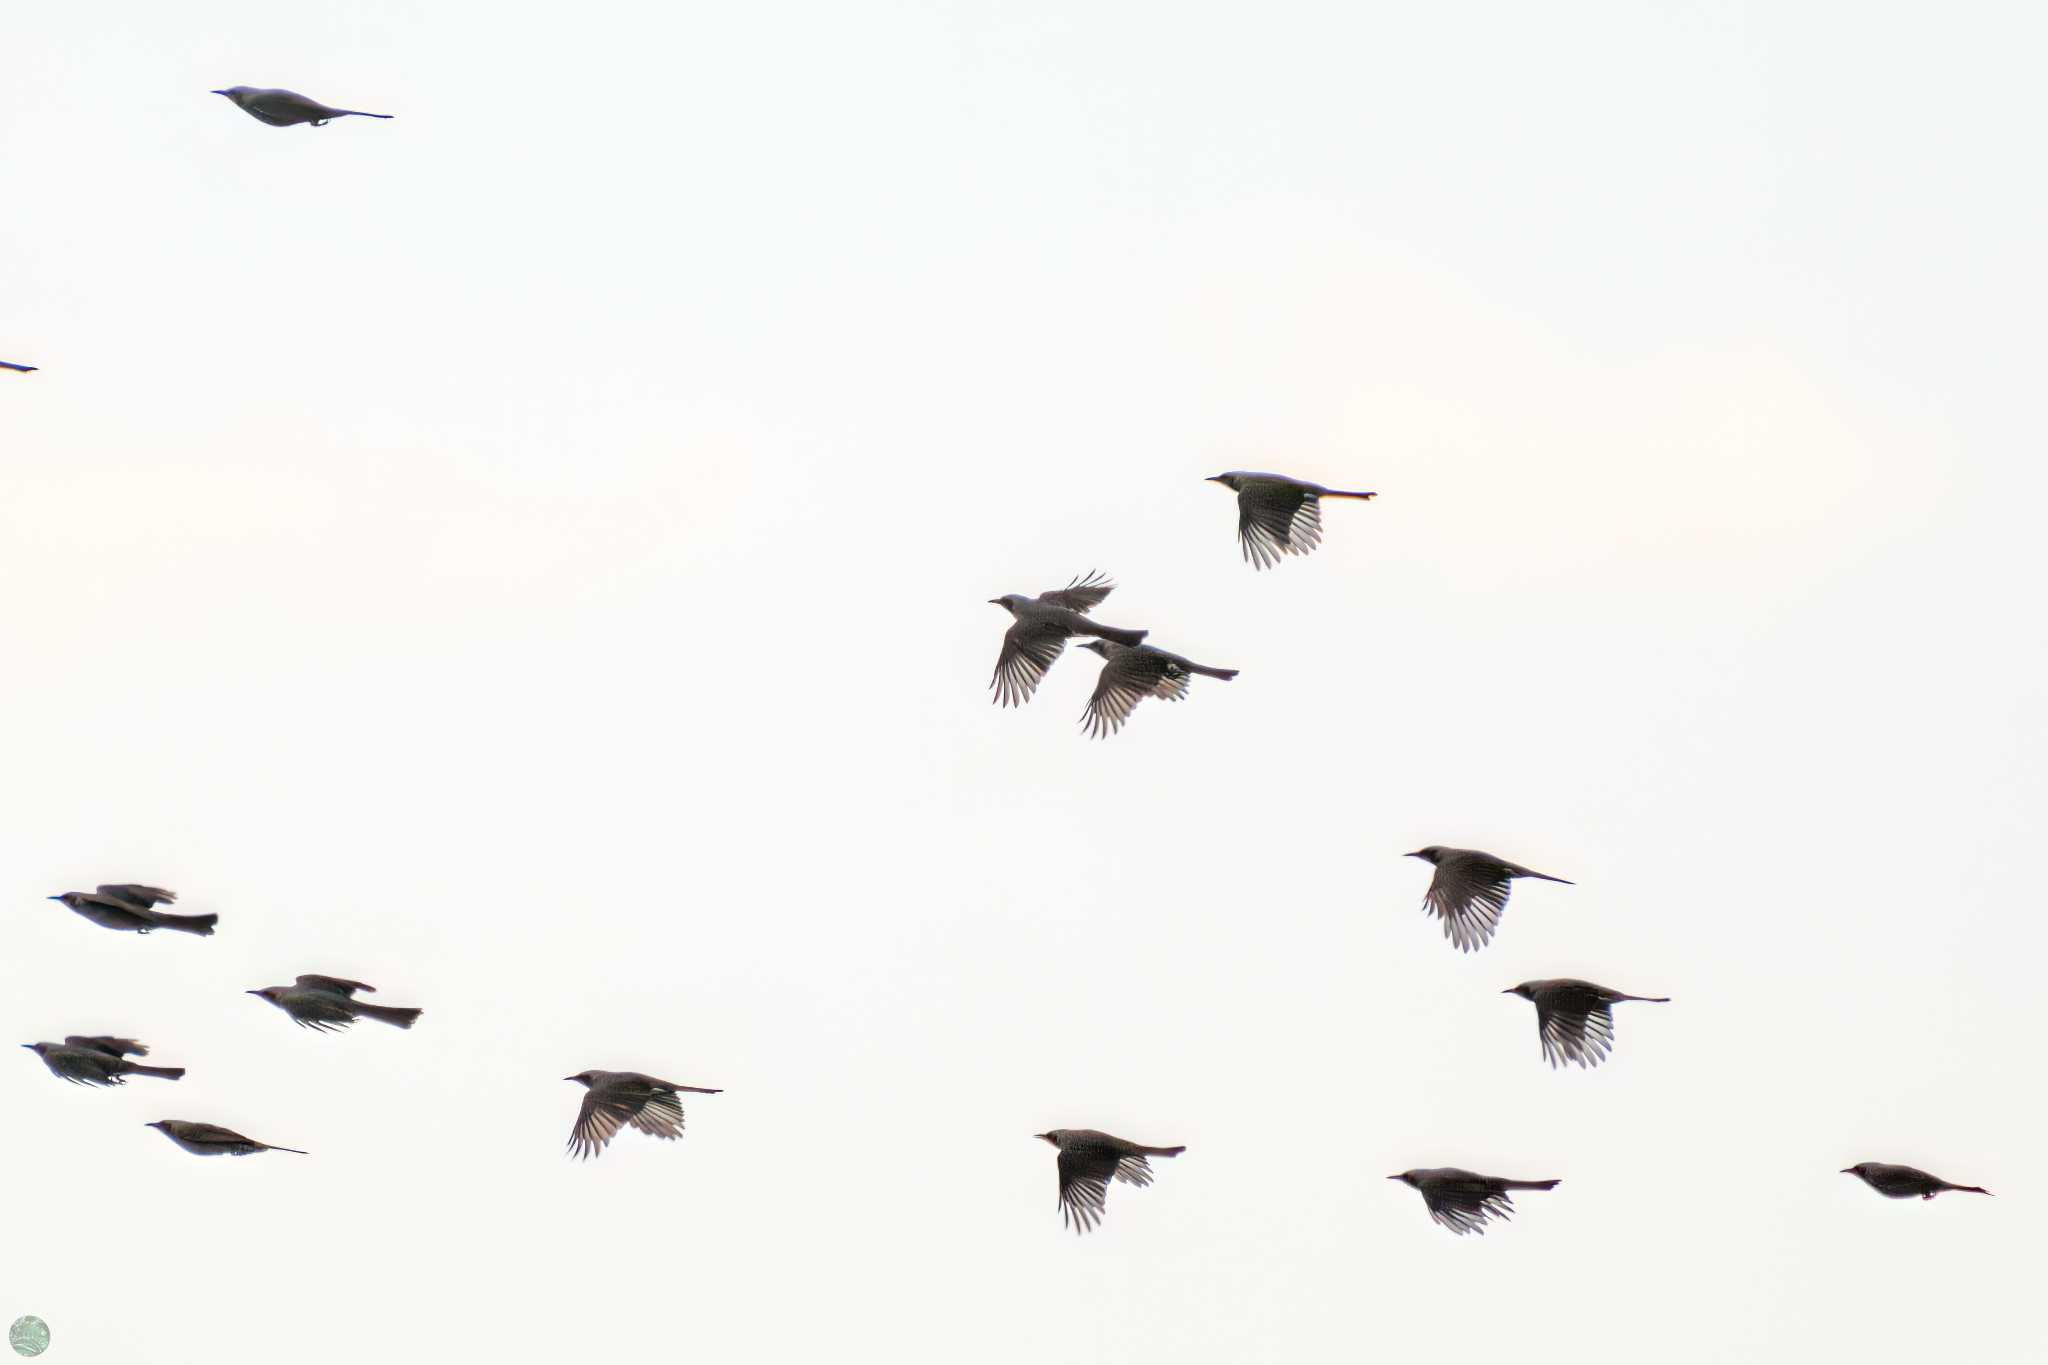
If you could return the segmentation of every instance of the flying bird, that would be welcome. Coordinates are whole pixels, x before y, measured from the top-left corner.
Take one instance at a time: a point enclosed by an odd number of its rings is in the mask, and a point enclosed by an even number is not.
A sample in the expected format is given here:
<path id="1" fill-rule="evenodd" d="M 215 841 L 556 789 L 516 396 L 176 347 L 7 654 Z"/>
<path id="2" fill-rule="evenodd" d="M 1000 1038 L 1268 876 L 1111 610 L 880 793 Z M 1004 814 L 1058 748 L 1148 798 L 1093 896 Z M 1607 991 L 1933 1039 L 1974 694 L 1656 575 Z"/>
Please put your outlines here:
<path id="1" fill-rule="evenodd" d="M 1512 879 L 1530 877 L 1570 885 L 1568 881 L 1523 867 L 1478 850 L 1430 846 L 1404 855 L 1425 860 L 1437 869 L 1425 896 L 1424 911 L 1438 915 L 1444 922 L 1444 933 L 1460 951 L 1473 951 L 1489 943 L 1507 903 Z"/>
<path id="2" fill-rule="evenodd" d="M 1340 491 L 1273 473 L 1231 471 L 1205 479 L 1225 486 L 1237 494 L 1239 510 L 1239 537 L 1244 559 L 1257 570 L 1275 566 L 1284 555 L 1308 555 L 1321 541 L 1320 500 L 1325 497 L 1371 500 L 1376 493 Z"/>
<path id="3" fill-rule="evenodd" d="M 1543 1057 L 1554 1068 L 1572 1062 L 1589 1069 L 1605 1059 L 1614 1042 L 1611 1005 L 1624 1001 L 1670 1003 L 1667 997 L 1638 997 L 1582 980 L 1562 978 L 1528 981 L 1503 991 L 1530 1001 L 1536 1006 Z"/>
<path id="4" fill-rule="evenodd" d="M 91 1086 L 116 1086 L 124 1083 L 127 1076 L 136 1075 L 176 1081 L 185 1074 L 185 1068 L 147 1066 L 127 1060 L 127 1054 L 146 1055 L 148 1049 L 136 1040 L 101 1037 L 67 1036 L 62 1044 L 43 1042 L 21 1045 L 36 1053 L 53 1075 L 73 1083 Z"/>
<path id="5" fill-rule="evenodd" d="M 1058 1200 L 1064 1226 L 1070 1227 L 1077 1235 L 1091 1230 L 1103 1219 L 1108 1185 L 1113 1179 L 1141 1187 L 1150 1186 L 1153 1178 L 1147 1157 L 1175 1157 L 1186 1150 L 1185 1146 L 1145 1146 L 1092 1129 L 1056 1129 L 1033 1135 L 1057 1148 Z"/>
<path id="6" fill-rule="evenodd" d="M 0 361 L 0 368 L 19 373 L 28 373 L 35 372 L 38 367 L 8 362 Z"/>
<path id="7" fill-rule="evenodd" d="M 1080 646 L 1101 656 L 1105 661 L 1093 693 L 1083 714 L 1083 726 L 1091 736 L 1102 738 L 1119 731 L 1140 700 L 1150 696 L 1176 702 L 1187 697 L 1190 677 L 1197 674 L 1227 681 L 1236 677 L 1239 670 L 1207 667 L 1149 645 L 1128 646 L 1108 640 L 1091 640 Z"/>
<path id="8" fill-rule="evenodd" d="M 1528 1181 L 1481 1175 L 1457 1168 L 1412 1169 L 1387 1178 L 1407 1184 L 1422 1194 L 1432 1219 L 1459 1236 L 1467 1233 L 1482 1234 L 1490 1216 L 1505 1221 L 1512 1217 L 1512 1202 L 1508 1191 L 1554 1189 L 1559 1179 Z"/>
<path id="9" fill-rule="evenodd" d="M 157 1129 L 182 1149 L 193 1154 L 203 1156 L 226 1155 L 241 1156 L 271 1151 L 309 1154 L 301 1150 L 282 1147 L 255 1141 L 229 1129 L 208 1123 L 177 1120 L 159 1120 L 144 1126 Z"/>
<path id="10" fill-rule="evenodd" d="M 389 119 L 394 116 L 331 107 L 289 90 L 238 86 L 210 92 L 228 98 L 240 108 L 258 120 L 272 126 L 282 127 L 305 123 L 318 127 L 337 117 L 354 116 Z"/>
<path id="11" fill-rule="evenodd" d="M 1109 596 L 1115 585 L 1093 573 L 1072 581 L 1066 588 L 1044 592 L 1034 598 L 1012 593 L 989 601 L 1006 608 L 1015 619 L 1005 635 L 990 687 L 996 692 L 995 702 L 1005 707 L 1023 705 L 1064 649 L 1067 640 L 1074 635 L 1094 636 L 1132 647 L 1140 645 L 1148 632 L 1097 625 L 1085 615 Z"/>
<path id="12" fill-rule="evenodd" d="M 418 1008 L 381 1006 L 354 999 L 356 991 L 374 992 L 375 988 L 359 981 L 313 974 L 298 976 L 292 986 L 273 986 L 245 992 L 263 998 L 285 1012 L 301 1026 L 327 1032 L 347 1028 L 356 1018 L 367 1018 L 409 1030 L 423 1011 Z"/>
<path id="13" fill-rule="evenodd" d="M 1989 1196 L 1991 1192 L 1981 1187 L 1954 1184 L 1910 1166 L 1865 1161 L 1839 1172 L 1857 1176 L 1873 1189 L 1888 1198 L 1901 1199 L 1917 1196 L 1927 1201 L 1943 1191 L 1971 1192 Z"/>
<path id="14" fill-rule="evenodd" d="M 586 1160 L 598 1155 L 623 1124 L 658 1138 L 671 1141 L 683 1135 L 684 1115 L 677 1093 L 722 1094 L 719 1089 L 680 1085 L 638 1073 L 589 1070 L 564 1079 L 583 1084 L 587 1089 L 568 1147 L 570 1154 Z"/>
<path id="15" fill-rule="evenodd" d="M 160 888 L 138 884 L 103 884 L 93 892 L 69 892 L 49 897 L 94 923 L 108 929 L 146 934 L 160 927 L 205 937 L 214 934 L 218 914 L 184 915 L 154 910 L 154 905 L 176 902 L 176 893 Z"/>

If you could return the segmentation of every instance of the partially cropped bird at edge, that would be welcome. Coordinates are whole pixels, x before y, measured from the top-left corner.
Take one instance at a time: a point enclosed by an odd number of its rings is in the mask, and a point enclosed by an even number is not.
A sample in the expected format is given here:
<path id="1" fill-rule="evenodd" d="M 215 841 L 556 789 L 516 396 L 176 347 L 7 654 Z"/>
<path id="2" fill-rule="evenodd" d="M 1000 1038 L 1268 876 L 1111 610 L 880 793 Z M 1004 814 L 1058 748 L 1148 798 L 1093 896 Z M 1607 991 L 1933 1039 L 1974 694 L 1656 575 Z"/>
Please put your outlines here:
<path id="1" fill-rule="evenodd" d="M 1230 471 L 1204 480 L 1222 484 L 1237 494 L 1239 513 L 1239 538 L 1244 559 L 1256 569 L 1272 568 L 1286 555 L 1305 555 L 1317 548 L 1322 538 L 1320 502 L 1323 498 L 1372 500 L 1377 493 L 1336 490 L 1279 474 L 1245 471 Z"/>
<path id="2" fill-rule="evenodd" d="M 1147 644 L 1128 646 L 1109 640 L 1091 640 L 1080 646 L 1101 656 L 1105 662 L 1082 718 L 1082 726 L 1091 737 L 1102 738 L 1119 731 L 1139 702 L 1148 696 L 1177 702 L 1188 695 L 1190 678 L 1197 674 L 1226 681 L 1235 678 L 1240 670 L 1209 667 Z"/>
<path id="3" fill-rule="evenodd" d="M 1069 638 L 1078 635 L 1094 636 L 1132 647 L 1141 644 L 1148 632 L 1100 625 L 1085 615 L 1112 594 L 1114 584 L 1093 572 L 1061 588 L 1030 597 L 1020 594 L 1008 594 L 988 601 L 1009 611 L 1014 621 L 1005 634 L 991 683 L 995 702 L 1002 706 L 1020 706 L 1029 700 L 1044 675 L 1062 653 Z"/>

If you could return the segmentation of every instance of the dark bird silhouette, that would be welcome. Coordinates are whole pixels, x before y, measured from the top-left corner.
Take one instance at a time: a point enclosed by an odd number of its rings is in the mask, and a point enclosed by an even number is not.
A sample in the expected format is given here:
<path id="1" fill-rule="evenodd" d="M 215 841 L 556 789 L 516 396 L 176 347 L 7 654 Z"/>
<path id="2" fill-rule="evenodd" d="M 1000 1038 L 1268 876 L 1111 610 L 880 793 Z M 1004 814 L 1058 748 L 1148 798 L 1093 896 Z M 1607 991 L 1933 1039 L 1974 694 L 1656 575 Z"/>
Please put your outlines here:
<path id="1" fill-rule="evenodd" d="M 214 933 L 218 915 L 211 913 L 196 915 L 175 914 L 154 909 L 157 904 L 176 902 L 176 894 L 164 889 L 137 884 L 109 884 L 100 886 L 93 892 L 70 892 L 49 896 L 90 921 L 107 929 L 144 934 L 162 928 L 206 937 Z"/>
<path id="2" fill-rule="evenodd" d="M 1076 635 L 1095 636 L 1128 646 L 1138 646 L 1148 632 L 1097 625 L 1085 615 L 1109 596 L 1115 585 L 1093 573 L 1070 583 L 1066 588 L 1041 593 L 1035 598 L 1013 593 L 988 601 L 1006 608 L 1015 619 L 1005 635 L 991 683 L 999 706 L 1020 706 L 1029 700 L 1043 676 L 1064 650 L 1067 639 Z"/>
<path id="3" fill-rule="evenodd" d="M 394 116 L 331 107 L 289 90 L 239 86 L 210 92 L 228 98 L 240 108 L 258 120 L 272 126 L 281 127 L 305 123 L 318 127 L 337 117 L 354 116 L 388 119 Z"/>
<path id="4" fill-rule="evenodd" d="M 314 974 L 300 975 L 292 986 L 273 986 L 245 992 L 264 999 L 281 1009 L 302 1027 L 334 1032 L 347 1027 L 358 1018 L 367 1018 L 408 1030 L 423 1012 L 420 1008 L 383 1006 L 353 999 L 357 991 L 374 992 L 375 988 L 359 981 Z"/>
<path id="5" fill-rule="evenodd" d="M 1191 676 L 1198 674 L 1227 681 L 1238 675 L 1238 670 L 1208 667 L 1146 644 L 1128 646 L 1106 640 L 1091 640 L 1080 646 L 1101 656 L 1105 662 L 1081 722 L 1091 737 L 1105 737 L 1119 730 L 1142 699 L 1149 696 L 1171 701 L 1185 699 Z"/>
<path id="6" fill-rule="evenodd" d="M 145 1055 L 148 1049 L 134 1040 L 97 1037 L 68 1036 L 62 1044 L 43 1042 L 21 1045 L 36 1053 L 53 1075 L 73 1083 L 92 1086 L 113 1086 L 123 1084 L 127 1076 L 135 1075 L 176 1081 L 185 1074 L 185 1068 L 146 1066 L 126 1059 L 126 1054 Z"/>
<path id="7" fill-rule="evenodd" d="M 1611 1005 L 1625 1001 L 1669 1003 L 1669 997 L 1637 997 L 1582 980 L 1564 978 L 1528 981 L 1503 991 L 1531 1001 L 1536 1006 L 1543 1056 L 1554 1069 L 1569 1061 L 1589 1069 L 1605 1059 L 1614 1042 Z"/>
<path id="8" fill-rule="evenodd" d="M 0 368 L 19 373 L 28 373 L 35 372 L 38 367 L 8 362 L 0 361 Z"/>
<path id="9" fill-rule="evenodd" d="M 1857 1176 L 1873 1189 L 1888 1198 L 1901 1199 L 1917 1196 L 1925 1201 L 1944 1191 L 1970 1192 L 1990 1196 L 1991 1192 L 1981 1187 L 1954 1184 L 1910 1166 L 1865 1161 L 1839 1172 Z"/>
<path id="10" fill-rule="evenodd" d="M 1482 1234 L 1490 1216 L 1505 1221 L 1513 1216 L 1509 1190 L 1553 1190 L 1559 1179 L 1527 1181 L 1487 1176 L 1456 1168 L 1412 1169 L 1387 1178 L 1410 1185 L 1422 1194 L 1432 1219 L 1456 1234 Z"/>
<path id="11" fill-rule="evenodd" d="M 680 1085 L 638 1073 L 589 1070 L 564 1079 L 584 1084 L 587 1090 L 568 1145 L 569 1154 L 586 1160 L 599 1154 L 623 1124 L 658 1138 L 671 1141 L 683 1135 L 684 1115 L 677 1093 L 722 1094 L 719 1089 Z"/>
<path id="12" fill-rule="evenodd" d="M 1256 569 L 1272 568 L 1285 555 L 1307 555 L 1319 545 L 1321 539 L 1320 500 L 1325 497 L 1370 500 L 1376 493 L 1338 491 L 1278 474 L 1241 471 L 1232 471 L 1207 478 L 1236 492 L 1239 509 L 1239 537 L 1244 559 Z"/>
<path id="13" fill-rule="evenodd" d="M 1094 1129 L 1056 1129 L 1033 1135 L 1057 1148 L 1058 1202 L 1064 1225 L 1070 1227 L 1077 1235 L 1094 1229 L 1104 1217 L 1107 1189 L 1112 1179 L 1142 1187 L 1151 1185 L 1153 1177 L 1147 1157 L 1175 1157 L 1186 1150 L 1185 1145 L 1162 1147 L 1141 1145 Z"/>
<path id="14" fill-rule="evenodd" d="M 303 1151 L 259 1142 L 226 1128 L 207 1123 L 177 1120 L 161 1120 L 144 1125 L 158 1130 L 186 1152 L 203 1156 L 226 1155 L 241 1156 L 271 1151 L 309 1154 Z"/>
<path id="15" fill-rule="evenodd" d="M 1509 897 L 1511 880 L 1518 878 L 1534 878 L 1571 885 L 1567 880 L 1538 872 L 1478 850 L 1431 846 L 1404 855 L 1429 861 L 1437 870 L 1425 895 L 1424 910 L 1438 915 L 1444 921 L 1444 933 L 1460 951 L 1473 951 L 1486 945 L 1494 934 Z"/>

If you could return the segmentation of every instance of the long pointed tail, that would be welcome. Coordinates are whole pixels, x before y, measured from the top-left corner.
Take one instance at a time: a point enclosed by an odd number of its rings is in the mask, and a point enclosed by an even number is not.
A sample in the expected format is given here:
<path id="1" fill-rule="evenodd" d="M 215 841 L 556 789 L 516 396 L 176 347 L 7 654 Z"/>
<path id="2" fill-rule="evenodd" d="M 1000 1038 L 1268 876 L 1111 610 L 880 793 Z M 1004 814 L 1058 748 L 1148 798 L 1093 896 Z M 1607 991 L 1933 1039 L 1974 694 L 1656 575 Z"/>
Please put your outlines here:
<path id="1" fill-rule="evenodd" d="M 1237 676 L 1240 670 L 1232 669 L 1215 668 L 1196 664 L 1189 664 L 1190 670 L 1198 674 L 1227 681 Z"/>
<path id="2" fill-rule="evenodd" d="M 1527 869 L 1521 869 L 1516 875 L 1555 882 L 1560 884 L 1575 885 L 1575 883 L 1565 879 Z"/>
<path id="3" fill-rule="evenodd" d="M 1948 1184 L 1943 1187 L 1949 1191 L 1978 1193 L 1982 1195 L 1991 1196 L 1991 1192 L 1981 1187 L 1965 1186 Z"/>
<path id="4" fill-rule="evenodd" d="M 271 1145 L 267 1144 L 263 1144 L 263 1150 L 268 1151 L 288 1152 L 288 1153 L 304 1155 L 309 1153 L 300 1149 L 294 1149 Z"/>
<path id="5" fill-rule="evenodd" d="M 1504 1188 L 1510 1190 L 1528 1190 L 1545 1191 L 1553 1189 L 1560 1183 L 1559 1179 L 1530 1181 L 1508 1180 L 1503 1181 Z"/>
<path id="6" fill-rule="evenodd" d="M 153 1077 L 174 1081 L 182 1078 L 186 1072 L 184 1067 L 158 1067 L 135 1065 L 125 1074 Z"/>
<path id="7" fill-rule="evenodd" d="M 1150 1156 L 1173 1157 L 1183 1153 L 1186 1149 L 1185 1145 L 1165 1147 L 1146 1147 L 1140 1149 L 1144 1155 Z"/>
<path id="8" fill-rule="evenodd" d="M 1640 997 L 1629 995 L 1621 995 L 1620 1000 L 1650 1003 L 1670 1003 L 1671 998 L 1665 997 Z"/>
<path id="9" fill-rule="evenodd" d="M 1095 625 L 1091 624 L 1092 632 L 1099 637 L 1129 647 L 1134 647 L 1142 643 L 1148 634 L 1147 630 L 1133 630 Z"/>
<path id="10" fill-rule="evenodd" d="M 390 119 L 395 116 L 386 114 L 370 113 L 366 111 L 342 110 L 336 112 L 337 116 L 344 115 L 368 117 L 382 119 Z"/>
<path id="11" fill-rule="evenodd" d="M 409 1030 L 423 1012 L 420 1008 L 380 1006 L 355 1001 L 355 1008 L 358 1015 Z"/>
<path id="12" fill-rule="evenodd" d="M 214 933 L 218 915 L 214 913 L 195 915 L 178 915 L 161 912 L 152 912 L 150 918 L 155 926 L 208 937 Z"/>
<path id="13" fill-rule="evenodd" d="M 1376 492 L 1357 492 L 1334 490 L 1325 490 L 1317 496 L 1324 497 L 1345 498 L 1361 500 L 1370 500 L 1376 497 Z"/>

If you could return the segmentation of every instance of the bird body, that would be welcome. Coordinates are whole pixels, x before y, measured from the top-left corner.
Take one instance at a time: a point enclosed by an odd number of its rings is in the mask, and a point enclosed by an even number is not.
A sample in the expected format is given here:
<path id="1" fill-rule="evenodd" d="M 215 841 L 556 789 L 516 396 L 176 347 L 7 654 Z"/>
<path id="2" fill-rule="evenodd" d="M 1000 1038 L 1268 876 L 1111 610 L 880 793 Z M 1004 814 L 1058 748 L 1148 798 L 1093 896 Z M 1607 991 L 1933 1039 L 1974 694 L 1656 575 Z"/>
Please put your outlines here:
<path id="1" fill-rule="evenodd" d="M 394 116 L 331 107 L 289 90 L 239 86 L 210 92 L 228 98 L 241 109 L 260 121 L 272 126 L 282 127 L 305 123 L 321 127 L 333 118 L 355 116 L 388 119 Z"/>
<path id="2" fill-rule="evenodd" d="M 153 909 L 156 904 L 175 902 L 175 894 L 164 889 L 134 884 L 101 885 L 93 892 L 68 892 L 48 897 L 61 903 L 89 921 L 108 929 L 146 934 L 159 927 L 206 937 L 214 934 L 218 914 L 183 915 Z"/>
<path id="3" fill-rule="evenodd" d="M 598 1155 L 623 1124 L 658 1138 L 672 1141 L 682 1135 L 685 1120 L 677 1092 L 708 1094 L 723 1093 L 718 1089 L 681 1085 L 639 1073 L 590 1070 L 564 1079 L 583 1084 L 587 1090 L 567 1150 L 583 1160 Z"/>
<path id="4" fill-rule="evenodd" d="M 1582 980 L 1561 978 L 1524 982 L 1503 992 L 1520 996 L 1536 1005 L 1543 1056 L 1554 1069 L 1570 1061 L 1586 1069 L 1598 1065 L 1607 1055 L 1613 1044 L 1612 1004 L 1628 1001 L 1669 1004 L 1669 997 L 1637 997 Z"/>
<path id="5" fill-rule="evenodd" d="M 375 988 L 359 981 L 313 974 L 300 975 L 292 986 L 273 986 L 246 992 L 264 999 L 281 1009 L 302 1027 L 333 1032 L 347 1027 L 359 1018 L 367 1018 L 409 1030 L 423 1011 L 418 1008 L 381 1006 L 353 998 L 357 991 L 374 992 Z"/>
<path id="6" fill-rule="evenodd" d="M 178 1120 L 159 1120 L 144 1126 L 157 1129 L 182 1149 L 192 1154 L 204 1156 L 225 1155 L 242 1156 L 270 1151 L 309 1154 L 301 1150 L 276 1146 L 256 1141 L 229 1129 L 208 1123 Z"/>
<path id="7" fill-rule="evenodd" d="M 1227 681 L 1236 677 L 1239 671 L 1201 665 L 1148 644 L 1127 645 L 1101 638 L 1082 645 L 1106 660 L 1083 716 L 1083 726 L 1092 737 L 1105 737 L 1119 730 L 1142 699 L 1149 696 L 1174 701 L 1186 698 L 1191 677 L 1198 674 Z"/>
<path id="8" fill-rule="evenodd" d="M 60 1044 L 42 1042 L 21 1045 L 37 1054 L 52 1074 L 72 1083 L 93 1086 L 114 1086 L 123 1084 L 127 1076 L 135 1075 L 176 1081 L 185 1074 L 185 1068 L 146 1066 L 126 1059 L 125 1053 L 145 1054 L 148 1050 L 134 1040 L 69 1036 Z"/>
<path id="9" fill-rule="evenodd" d="M 1489 1217 L 1506 1220 L 1512 1217 L 1511 1190 L 1552 1190 L 1560 1181 L 1555 1179 L 1530 1181 L 1483 1175 L 1458 1168 L 1415 1168 L 1387 1178 L 1410 1185 L 1422 1194 L 1432 1219 L 1456 1234 L 1482 1234 Z"/>
<path id="10" fill-rule="evenodd" d="M 1489 943 L 1508 900 L 1512 879 L 1532 878 L 1572 885 L 1568 881 L 1521 866 L 1479 850 L 1429 846 L 1406 855 L 1430 862 L 1437 869 L 1425 896 L 1424 911 L 1437 914 L 1444 921 L 1444 933 L 1460 951 L 1473 951 Z"/>
<path id="11" fill-rule="evenodd" d="M 1174 1157 L 1185 1151 L 1185 1146 L 1145 1146 L 1094 1129 L 1056 1129 L 1033 1135 L 1058 1149 L 1058 1200 L 1064 1226 L 1070 1227 L 1077 1235 L 1093 1229 L 1103 1218 L 1109 1182 L 1116 1180 L 1142 1187 L 1153 1183 L 1147 1157 Z"/>
<path id="12" fill-rule="evenodd" d="M 1866 1161 L 1839 1172 L 1855 1175 L 1876 1191 L 1888 1198 L 1901 1199 L 1917 1196 L 1925 1200 L 1945 1191 L 1970 1192 L 1989 1196 L 1991 1192 L 1981 1187 L 1954 1184 L 1911 1166 Z"/>
<path id="13" fill-rule="evenodd" d="M 1148 632 L 1098 625 L 1085 615 L 1115 590 L 1113 584 L 1094 574 L 1073 580 L 1066 588 L 1044 592 L 1035 597 L 1011 593 L 989 601 L 1007 608 L 1014 620 L 1005 635 L 991 684 L 997 705 L 1022 706 L 1064 649 L 1067 640 L 1076 635 L 1096 636 L 1127 646 L 1140 645 Z"/>
<path id="14" fill-rule="evenodd" d="M 1239 536 L 1243 558 L 1257 570 L 1275 566 L 1284 555 L 1305 555 L 1317 548 L 1321 541 L 1320 500 L 1326 498 L 1372 500 L 1376 493 L 1335 490 L 1279 474 L 1249 471 L 1230 471 L 1205 480 L 1219 483 L 1236 493 L 1240 512 Z"/>

